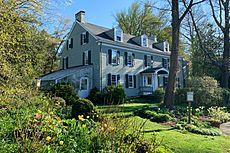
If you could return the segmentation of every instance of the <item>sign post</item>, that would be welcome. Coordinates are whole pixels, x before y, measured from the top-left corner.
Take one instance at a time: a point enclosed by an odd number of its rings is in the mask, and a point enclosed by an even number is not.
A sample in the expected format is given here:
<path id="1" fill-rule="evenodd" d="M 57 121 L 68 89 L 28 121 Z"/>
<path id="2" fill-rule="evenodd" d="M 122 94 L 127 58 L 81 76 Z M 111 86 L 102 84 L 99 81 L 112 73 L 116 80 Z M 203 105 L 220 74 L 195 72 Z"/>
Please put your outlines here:
<path id="1" fill-rule="evenodd" d="M 192 123 L 191 122 L 191 103 L 193 100 L 193 92 L 187 92 L 187 99 L 189 107 L 188 118 L 188 124 Z"/>

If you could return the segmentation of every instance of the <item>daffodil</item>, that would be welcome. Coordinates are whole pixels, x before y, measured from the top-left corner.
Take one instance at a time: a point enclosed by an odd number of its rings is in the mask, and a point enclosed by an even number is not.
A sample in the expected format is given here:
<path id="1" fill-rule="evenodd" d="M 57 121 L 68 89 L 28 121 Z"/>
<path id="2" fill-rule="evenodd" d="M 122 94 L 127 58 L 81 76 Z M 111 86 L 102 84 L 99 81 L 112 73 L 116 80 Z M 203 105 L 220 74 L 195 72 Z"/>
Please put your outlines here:
<path id="1" fill-rule="evenodd" d="M 51 139 L 50 135 L 49 137 L 48 135 L 46 138 L 47 141 L 50 141 Z"/>
<path id="2" fill-rule="evenodd" d="M 85 119 L 84 120 L 83 115 L 78 115 L 79 120 L 84 121 Z"/>
<path id="3" fill-rule="evenodd" d="M 82 124 L 82 128 L 85 128 L 87 126 L 84 124 Z"/>
<path id="4" fill-rule="evenodd" d="M 107 124 L 104 124 L 105 129 L 107 126 Z"/>
<path id="5" fill-rule="evenodd" d="M 59 144 L 62 145 L 64 144 L 64 141 L 59 141 Z"/>

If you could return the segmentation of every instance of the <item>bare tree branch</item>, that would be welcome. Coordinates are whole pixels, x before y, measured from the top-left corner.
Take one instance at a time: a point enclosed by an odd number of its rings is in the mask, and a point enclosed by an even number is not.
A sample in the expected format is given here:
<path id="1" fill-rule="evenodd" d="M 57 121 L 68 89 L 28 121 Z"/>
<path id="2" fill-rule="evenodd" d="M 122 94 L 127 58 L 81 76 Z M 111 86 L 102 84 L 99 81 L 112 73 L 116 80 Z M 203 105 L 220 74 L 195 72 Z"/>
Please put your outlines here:
<path id="1" fill-rule="evenodd" d="M 214 6 L 213 5 L 212 0 L 209 0 L 211 8 L 212 14 L 213 17 L 215 21 L 218 26 L 219 28 L 220 26 L 220 28 L 224 33 L 224 28 L 218 20 L 215 14 Z"/>

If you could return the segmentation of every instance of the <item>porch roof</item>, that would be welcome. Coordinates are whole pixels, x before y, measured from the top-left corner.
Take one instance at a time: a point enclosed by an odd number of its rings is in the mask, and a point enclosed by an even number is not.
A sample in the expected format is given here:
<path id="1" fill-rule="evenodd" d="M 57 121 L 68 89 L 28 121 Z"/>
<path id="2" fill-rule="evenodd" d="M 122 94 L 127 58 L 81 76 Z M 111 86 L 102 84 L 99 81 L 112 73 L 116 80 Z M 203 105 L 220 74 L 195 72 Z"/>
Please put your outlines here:
<path id="1" fill-rule="evenodd" d="M 40 77 L 39 80 L 43 81 L 48 80 L 57 80 L 61 78 L 63 78 L 74 73 L 79 72 L 79 70 L 90 67 L 90 65 L 86 65 L 88 66 L 79 66 L 73 67 L 68 69 L 60 70 L 53 72 L 47 74 Z"/>
<path id="2" fill-rule="evenodd" d="M 165 68 L 161 67 L 157 67 L 155 68 L 148 68 L 144 70 L 141 72 L 139 72 L 143 74 L 144 73 L 154 73 L 158 71 L 158 74 L 168 74 L 168 72 Z"/>

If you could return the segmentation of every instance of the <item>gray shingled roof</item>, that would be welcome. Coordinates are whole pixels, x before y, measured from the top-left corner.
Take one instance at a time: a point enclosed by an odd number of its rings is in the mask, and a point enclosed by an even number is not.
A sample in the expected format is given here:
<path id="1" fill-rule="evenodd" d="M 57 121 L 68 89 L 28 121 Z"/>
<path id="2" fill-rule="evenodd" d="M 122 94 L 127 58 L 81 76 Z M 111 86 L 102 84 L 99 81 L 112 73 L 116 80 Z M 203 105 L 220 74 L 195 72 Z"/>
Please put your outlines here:
<path id="1" fill-rule="evenodd" d="M 158 48 L 157 48 L 153 45 L 154 48 L 147 47 L 143 47 L 137 44 L 133 41 L 132 42 L 132 38 L 137 37 L 129 34 L 123 34 L 123 42 L 114 41 L 113 39 L 106 34 L 106 31 L 112 30 L 101 26 L 100 26 L 89 23 L 79 23 L 92 34 L 100 41 L 122 47 L 128 47 L 126 48 L 136 49 L 141 51 L 145 51 L 154 53 L 166 55 L 170 55 L 170 53 L 164 52 Z M 151 42 L 151 39 L 148 40 Z"/>
<path id="2" fill-rule="evenodd" d="M 43 81 L 48 80 L 55 80 L 66 77 L 67 76 L 68 76 L 77 72 L 80 72 L 78 71 L 84 68 L 89 67 L 91 66 L 89 65 L 85 66 L 78 66 L 62 70 L 57 70 L 59 71 L 52 72 L 48 74 L 44 74 L 46 75 L 40 77 L 39 79 Z"/>

